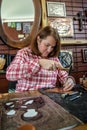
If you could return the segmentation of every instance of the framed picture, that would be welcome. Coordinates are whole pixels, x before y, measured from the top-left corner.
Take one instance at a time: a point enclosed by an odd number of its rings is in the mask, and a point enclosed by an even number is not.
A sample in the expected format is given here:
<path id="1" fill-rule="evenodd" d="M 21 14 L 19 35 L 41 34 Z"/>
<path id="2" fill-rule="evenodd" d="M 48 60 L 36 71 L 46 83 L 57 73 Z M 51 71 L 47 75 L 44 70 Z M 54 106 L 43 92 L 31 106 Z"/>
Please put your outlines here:
<path id="1" fill-rule="evenodd" d="M 67 18 L 48 18 L 48 24 L 53 27 L 57 29 L 60 36 L 63 37 L 73 37 L 74 36 L 73 23 L 73 19 L 71 18 L 65 17 Z"/>
<path id="2" fill-rule="evenodd" d="M 58 57 L 60 61 L 63 66 L 63 67 L 67 68 L 71 66 L 73 67 L 73 54 L 72 50 L 61 50 Z"/>
<path id="3" fill-rule="evenodd" d="M 16 29 L 17 31 L 21 31 L 22 29 L 22 27 L 21 22 L 17 22 L 16 25 Z"/>
<path id="4" fill-rule="evenodd" d="M 30 33 L 32 26 L 32 22 L 26 22 L 24 23 L 23 24 L 23 33 L 28 34 Z"/>
<path id="5" fill-rule="evenodd" d="M 11 22 L 11 26 L 9 27 L 14 28 L 16 27 L 16 23 L 15 22 Z"/>
<path id="6" fill-rule="evenodd" d="M 66 12 L 65 3 L 59 2 L 51 2 L 47 1 L 47 12 L 48 16 L 54 16 L 61 17 L 65 17 L 66 16 Z"/>
<path id="7" fill-rule="evenodd" d="M 83 62 L 87 62 L 87 48 L 84 48 L 82 51 L 83 58 Z"/>

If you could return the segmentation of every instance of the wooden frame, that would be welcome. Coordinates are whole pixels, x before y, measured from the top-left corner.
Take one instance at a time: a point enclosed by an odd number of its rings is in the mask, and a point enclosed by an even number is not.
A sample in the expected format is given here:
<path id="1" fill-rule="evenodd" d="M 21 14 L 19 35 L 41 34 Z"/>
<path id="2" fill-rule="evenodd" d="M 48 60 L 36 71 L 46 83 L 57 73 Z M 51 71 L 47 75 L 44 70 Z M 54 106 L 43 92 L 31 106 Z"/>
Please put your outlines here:
<path id="1" fill-rule="evenodd" d="M 74 36 L 73 25 L 73 19 L 68 17 L 64 18 L 48 18 L 48 24 L 53 27 L 57 29 L 59 33 L 60 36 L 63 37 L 73 37 Z"/>
<path id="2" fill-rule="evenodd" d="M 47 1 L 47 12 L 48 16 L 50 16 L 55 17 L 53 16 L 60 17 L 65 17 L 66 16 L 66 12 L 65 3 L 61 2 L 51 2 Z"/>
<path id="3" fill-rule="evenodd" d="M 2 22 L 0 18 L 0 31 L 1 33 L 0 34 L 2 38 L 3 36 L 3 38 L 8 46 L 10 46 L 16 48 L 20 48 L 18 49 L 25 47 L 29 45 L 29 42 L 30 44 L 32 40 L 38 31 L 40 26 L 41 18 L 41 4 L 40 0 L 36 1 L 38 0 L 32 0 L 34 5 L 35 16 L 32 28 L 30 35 L 28 35 L 25 39 L 21 40 L 17 41 L 19 40 L 15 40 L 11 39 L 11 38 L 6 31 L 2 24 Z M 0 6 L 1 8 L 1 4 L 2 0 L 0 2 Z M 1 17 L 1 13 L 0 12 L 0 17 Z"/>
<path id="4" fill-rule="evenodd" d="M 83 62 L 87 62 L 87 48 L 84 48 L 82 51 L 83 58 Z"/>
<path id="5" fill-rule="evenodd" d="M 47 17 L 46 4 L 46 0 L 41 0 L 42 10 L 42 27 L 46 27 L 44 26 L 48 25 Z"/>

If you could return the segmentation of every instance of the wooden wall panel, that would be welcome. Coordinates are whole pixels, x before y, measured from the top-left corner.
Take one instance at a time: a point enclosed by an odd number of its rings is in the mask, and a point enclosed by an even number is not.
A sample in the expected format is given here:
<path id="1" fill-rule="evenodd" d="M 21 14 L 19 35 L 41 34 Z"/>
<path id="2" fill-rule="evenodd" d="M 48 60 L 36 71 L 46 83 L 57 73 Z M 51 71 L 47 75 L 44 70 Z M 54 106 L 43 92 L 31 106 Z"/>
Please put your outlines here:
<path id="1" fill-rule="evenodd" d="M 73 49 L 72 50 L 73 54 L 73 68 L 71 74 L 71 75 L 75 77 L 77 83 L 79 83 L 79 78 L 81 78 L 87 71 L 87 61 L 85 64 L 83 61 L 82 50 L 83 48 L 87 48 L 87 46 L 83 45 L 79 45 L 81 46 L 72 46 L 72 49 L 71 46 L 66 46 L 68 47 L 64 46 L 63 45 L 62 49 L 69 50 Z"/>
<path id="2" fill-rule="evenodd" d="M 0 74 L 0 93 L 7 93 L 8 91 L 8 83 L 10 83 L 6 80 L 5 75 L 6 74 Z"/>
<path id="3" fill-rule="evenodd" d="M 86 17 L 87 19 L 87 14 L 85 15 L 85 12 L 84 12 L 87 8 L 87 1 L 83 0 L 77 0 L 79 1 L 75 0 L 53 0 L 55 1 L 51 0 L 45 0 L 47 1 L 60 2 L 64 2 L 66 6 L 66 17 L 70 17 L 73 18 L 73 23 L 74 35 L 73 37 L 63 38 L 64 39 L 70 40 L 71 39 L 79 39 L 77 40 L 83 39 L 87 39 L 87 20 L 83 21 L 82 20 L 83 26 L 83 30 L 80 31 L 79 28 L 79 22 L 78 20 L 74 20 L 74 18 L 77 18 L 77 15 L 79 11 L 82 11 L 82 15 L 85 16 L 86 16 L 85 19 Z M 67 45 L 67 42 L 66 45 L 62 45 L 62 49 L 68 50 L 72 50 L 73 54 L 73 69 L 71 74 L 75 77 L 77 83 L 79 83 L 79 78 L 81 78 L 86 71 L 87 73 L 87 62 L 85 63 L 83 62 L 82 51 L 83 48 L 87 48 L 87 44 L 82 44 L 82 46 L 79 42 L 78 45 L 73 44 Z"/>

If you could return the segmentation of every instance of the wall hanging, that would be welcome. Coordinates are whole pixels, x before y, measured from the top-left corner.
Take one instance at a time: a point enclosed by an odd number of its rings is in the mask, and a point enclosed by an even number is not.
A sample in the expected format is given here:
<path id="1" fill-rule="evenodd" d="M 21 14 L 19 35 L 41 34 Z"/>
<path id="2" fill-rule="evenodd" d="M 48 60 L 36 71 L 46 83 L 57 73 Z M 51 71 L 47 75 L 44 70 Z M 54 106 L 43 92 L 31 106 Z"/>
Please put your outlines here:
<path id="1" fill-rule="evenodd" d="M 65 17 L 67 18 L 48 18 L 48 24 L 53 27 L 57 29 L 59 33 L 60 36 L 63 37 L 72 37 L 74 35 L 73 28 L 73 19 L 71 18 Z"/>

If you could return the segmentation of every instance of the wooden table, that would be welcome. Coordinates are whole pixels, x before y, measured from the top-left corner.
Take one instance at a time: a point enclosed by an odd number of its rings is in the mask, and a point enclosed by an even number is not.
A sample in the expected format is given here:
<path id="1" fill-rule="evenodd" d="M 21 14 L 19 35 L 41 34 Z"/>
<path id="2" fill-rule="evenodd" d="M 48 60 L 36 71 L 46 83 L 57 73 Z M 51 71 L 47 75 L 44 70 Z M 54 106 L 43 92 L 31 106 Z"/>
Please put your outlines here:
<path id="1" fill-rule="evenodd" d="M 12 130 L 18 130 L 16 129 L 22 125 L 30 123 L 34 125 L 36 129 L 37 130 L 60 130 L 58 129 L 63 128 L 69 126 L 77 125 L 81 125 L 84 123 L 82 122 L 78 119 L 69 113 L 63 108 L 58 104 L 56 103 L 48 97 L 47 96 L 42 94 L 38 91 L 27 91 L 29 92 L 14 93 L 10 93 L 0 94 L 0 101 L 1 105 L 6 102 L 14 100 L 17 100 L 25 98 L 25 99 L 29 97 L 29 98 L 42 97 L 44 99 L 45 105 L 43 107 L 39 108 L 40 112 L 42 112 L 43 116 L 43 117 L 35 121 L 24 121 L 20 119 L 18 119 L 20 115 L 21 112 L 19 112 L 19 115 L 15 115 L 14 117 L 7 117 L 4 111 L 5 120 L 4 118 L 5 124 L 4 121 L 3 123 L 1 118 L 1 121 L 0 123 L 3 125 L 0 125 L 1 126 L 0 130 L 2 129 L 3 130 L 9 130 L 11 126 Z M 56 89 L 55 88 L 54 91 L 59 91 Z M 11 125 L 8 123 L 11 122 Z M 53 90 L 49 90 L 49 91 L 53 91 Z M 1 109 L 1 113 L 3 113 L 2 111 Z M 15 124 L 17 125 L 13 125 L 13 123 Z M 5 127 L 6 122 L 7 124 Z M 7 127 L 8 124 L 8 129 Z M 19 111 L 18 109 L 17 111 Z M 2 115 L 3 117 L 3 114 Z"/>

